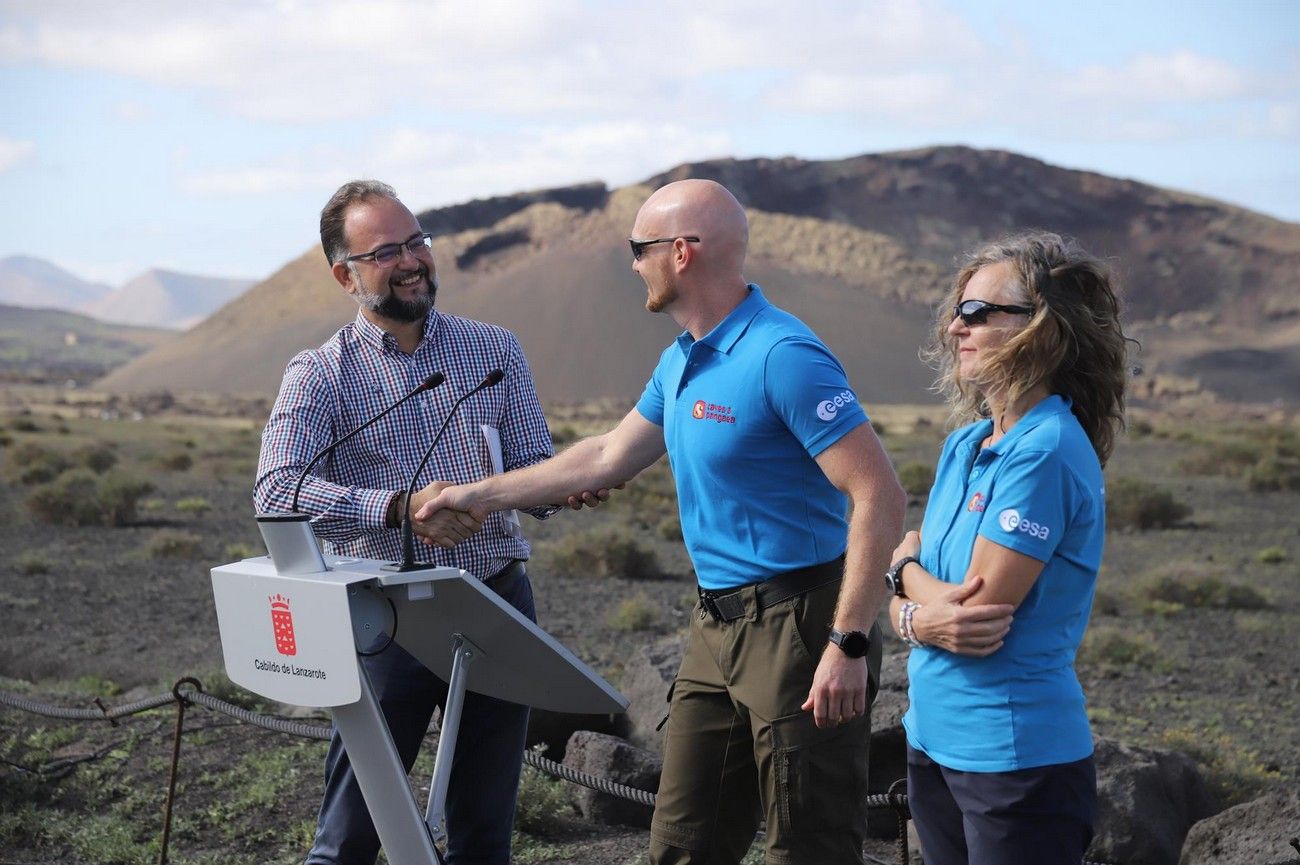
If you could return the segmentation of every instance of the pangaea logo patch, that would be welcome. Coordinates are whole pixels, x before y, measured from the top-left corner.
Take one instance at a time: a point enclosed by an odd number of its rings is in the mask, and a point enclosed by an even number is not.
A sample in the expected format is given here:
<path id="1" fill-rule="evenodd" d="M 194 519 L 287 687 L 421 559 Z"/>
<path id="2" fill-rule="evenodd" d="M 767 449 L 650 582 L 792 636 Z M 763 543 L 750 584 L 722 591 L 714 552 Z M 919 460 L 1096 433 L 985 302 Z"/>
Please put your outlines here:
<path id="1" fill-rule="evenodd" d="M 855 400 L 851 390 L 845 390 L 831 399 L 823 400 L 817 404 L 816 412 L 819 419 L 828 422 L 836 417 L 840 408 L 850 404 Z"/>
<path id="2" fill-rule="evenodd" d="M 697 419 L 701 419 L 705 416 L 706 406 L 706 402 L 703 400 L 698 400 L 694 405 L 692 411 L 692 416 Z"/>

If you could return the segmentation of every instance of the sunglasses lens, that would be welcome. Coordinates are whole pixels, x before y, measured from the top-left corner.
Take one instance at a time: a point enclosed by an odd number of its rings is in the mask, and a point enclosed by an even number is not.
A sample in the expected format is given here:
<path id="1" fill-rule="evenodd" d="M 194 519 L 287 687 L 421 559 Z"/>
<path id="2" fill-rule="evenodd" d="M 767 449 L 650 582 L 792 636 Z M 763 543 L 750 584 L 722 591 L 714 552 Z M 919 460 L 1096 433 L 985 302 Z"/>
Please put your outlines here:
<path id="1" fill-rule="evenodd" d="M 988 312 L 987 305 L 981 301 L 974 300 L 961 303 L 954 308 L 954 318 L 960 317 L 967 326 L 983 324 L 987 320 Z"/>

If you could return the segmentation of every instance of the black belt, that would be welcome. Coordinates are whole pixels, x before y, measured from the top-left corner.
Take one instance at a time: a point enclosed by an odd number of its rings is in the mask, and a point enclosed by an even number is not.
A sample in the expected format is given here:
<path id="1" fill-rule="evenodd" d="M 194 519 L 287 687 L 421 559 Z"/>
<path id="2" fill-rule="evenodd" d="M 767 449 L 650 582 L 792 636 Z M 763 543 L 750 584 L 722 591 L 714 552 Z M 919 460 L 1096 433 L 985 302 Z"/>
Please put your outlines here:
<path id="1" fill-rule="evenodd" d="M 732 621 L 745 615 L 745 594 L 752 586 L 756 597 L 757 608 L 761 610 L 842 579 L 845 557 L 841 556 L 835 560 L 779 574 L 757 584 L 723 592 L 717 592 L 697 587 L 702 611 L 718 622 Z"/>
<path id="2" fill-rule="evenodd" d="M 495 588 L 496 584 L 504 583 L 510 580 L 524 575 L 526 570 L 523 560 L 515 559 L 508 565 L 497 572 L 483 579 L 484 583 Z"/>

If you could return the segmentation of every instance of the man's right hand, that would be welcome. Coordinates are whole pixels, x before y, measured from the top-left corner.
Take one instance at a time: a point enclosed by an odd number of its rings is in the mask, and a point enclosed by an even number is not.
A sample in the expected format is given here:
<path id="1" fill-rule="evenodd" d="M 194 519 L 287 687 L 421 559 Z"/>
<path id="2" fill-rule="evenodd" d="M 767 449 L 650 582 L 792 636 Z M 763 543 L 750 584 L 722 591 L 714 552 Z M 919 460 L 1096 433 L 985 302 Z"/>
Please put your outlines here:
<path id="1" fill-rule="evenodd" d="M 413 495 L 411 503 L 413 532 L 418 539 L 427 545 L 450 548 L 476 534 L 481 528 L 487 514 L 471 512 L 468 507 L 459 508 L 445 500 L 444 492 L 449 489 L 465 489 L 453 487 L 447 482 L 435 481 Z"/>
<path id="2" fill-rule="evenodd" d="M 1000 648 L 1011 626 L 1014 607 L 1009 604 L 988 604 L 965 607 L 960 604 L 975 593 L 983 583 L 983 578 L 977 575 L 939 596 L 937 601 L 919 606 L 913 615 L 912 625 L 917 638 L 926 644 L 959 654 L 980 657 L 992 654 Z"/>

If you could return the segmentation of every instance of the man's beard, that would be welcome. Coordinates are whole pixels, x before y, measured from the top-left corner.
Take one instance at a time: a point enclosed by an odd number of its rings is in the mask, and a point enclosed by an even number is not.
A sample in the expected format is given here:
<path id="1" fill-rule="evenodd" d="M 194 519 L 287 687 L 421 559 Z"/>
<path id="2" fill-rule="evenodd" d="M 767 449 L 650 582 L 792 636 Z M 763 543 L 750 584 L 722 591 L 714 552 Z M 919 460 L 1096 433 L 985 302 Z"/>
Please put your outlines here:
<path id="1" fill-rule="evenodd" d="M 667 306 L 678 299 L 678 293 L 675 286 L 670 285 L 666 285 L 657 293 L 651 291 L 648 293 L 645 307 L 649 312 L 656 313 L 662 312 Z"/>
<path id="2" fill-rule="evenodd" d="M 406 323 L 412 323 L 425 317 L 433 307 L 437 289 L 437 278 L 429 278 L 427 269 L 422 267 L 420 271 L 425 278 L 427 290 L 425 294 L 417 296 L 409 301 L 399 299 L 391 282 L 410 276 L 410 272 L 403 274 L 394 274 L 390 279 L 389 292 L 382 294 L 371 292 L 361 279 L 359 273 L 354 272 L 360 287 L 357 296 L 360 303 L 363 307 L 389 320 Z"/>

